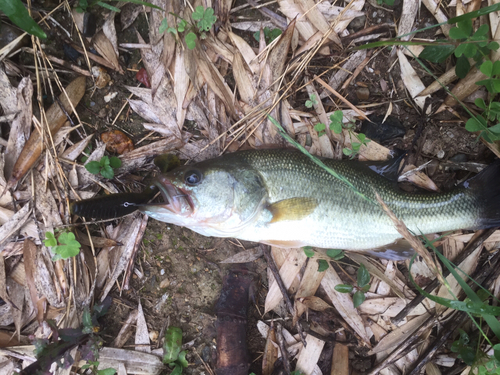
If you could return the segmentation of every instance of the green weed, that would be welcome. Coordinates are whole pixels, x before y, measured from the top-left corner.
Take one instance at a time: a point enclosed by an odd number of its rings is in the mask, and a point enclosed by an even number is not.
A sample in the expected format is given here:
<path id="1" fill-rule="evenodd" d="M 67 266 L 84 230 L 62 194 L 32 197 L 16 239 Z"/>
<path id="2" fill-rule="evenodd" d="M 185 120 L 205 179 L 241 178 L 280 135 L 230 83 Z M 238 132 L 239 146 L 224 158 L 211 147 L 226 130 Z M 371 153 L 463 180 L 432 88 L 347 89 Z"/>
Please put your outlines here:
<path id="1" fill-rule="evenodd" d="M 98 161 L 93 161 L 86 163 L 85 167 L 87 171 L 93 174 L 99 174 L 103 177 L 111 180 L 114 176 L 114 169 L 121 167 L 121 161 L 118 157 L 112 156 L 110 159 L 108 156 L 104 156 Z"/>
<path id="2" fill-rule="evenodd" d="M 282 30 L 281 30 L 277 28 L 271 29 L 267 27 L 266 26 L 263 30 L 266 43 L 266 44 L 270 44 L 271 42 L 282 34 Z M 253 35 L 254 38 L 258 41 L 260 41 L 260 31 L 256 31 Z"/>
<path id="3" fill-rule="evenodd" d="M 79 358 L 85 360 L 86 364 L 82 366 L 82 370 L 89 374 L 98 375 L 114 375 L 117 371 L 112 368 L 98 370 L 99 363 L 99 349 L 103 346 L 103 341 L 99 334 L 98 319 L 106 313 L 111 305 L 112 300 L 109 296 L 102 304 L 96 305 L 90 311 L 88 307 L 85 307 L 82 315 L 82 328 L 71 328 L 59 329 L 55 321 L 51 320 L 46 321 L 52 331 L 51 339 L 35 339 L 33 343 L 37 360 L 24 370 L 26 373 L 35 374 L 48 374 L 52 363 L 56 362 L 61 369 L 70 369 L 74 364 L 74 358 L 71 357 L 70 350 L 79 346 Z"/>
<path id="4" fill-rule="evenodd" d="M 53 261 L 56 261 L 60 259 L 67 259 L 75 256 L 79 254 L 81 246 L 81 244 L 76 240 L 75 235 L 71 232 L 64 232 L 60 233 L 56 240 L 54 233 L 50 232 L 45 233 L 46 238 L 44 241 L 45 246 L 51 247 L 56 255 L 53 257 Z"/>
<path id="5" fill-rule="evenodd" d="M 45 33 L 41 28 L 33 19 L 24 5 L 21 0 L 2 0 L 0 3 L 0 10 L 17 26 L 28 33 L 42 39 L 46 39 L 48 37 Z"/>
<path id="6" fill-rule="evenodd" d="M 197 6 L 191 16 L 195 23 L 193 24 L 173 13 L 169 13 L 178 19 L 177 26 L 169 26 L 166 18 L 163 19 L 159 29 L 160 33 L 166 32 L 171 33 L 177 36 L 180 33 L 184 33 L 184 39 L 188 48 L 193 50 L 196 46 L 196 41 L 198 38 L 202 39 L 206 39 L 206 33 L 210 30 L 217 20 L 217 18 L 214 14 L 214 9 L 210 7 L 205 9 L 203 6 Z"/>
<path id="7" fill-rule="evenodd" d="M 344 257 L 344 253 L 342 250 L 334 249 L 330 249 L 326 251 L 327 258 L 323 257 L 315 252 L 310 246 L 302 247 L 306 256 L 310 258 L 317 258 L 318 266 L 318 272 L 322 272 L 327 270 L 329 266 L 328 261 L 332 260 L 336 261 L 341 259 Z"/>
<path id="8" fill-rule="evenodd" d="M 455 70 L 458 77 L 463 78 L 467 75 L 471 67 L 469 60 L 471 59 L 480 70 L 488 79 L 477 81 L 476 85 L 484 86 L 490 94 L 488 103 L 480 99 L 475 103 L 483 112 L 479 115 L 474 115 L 464 104 L 460 103 L 470 117 L 466 124 L 466 129 L 471 132 L 479 132 L 479 137 L 491 143 L 500 139 L 500 123 L 496 123 L 500 117 L 500 103 L 494 99 L 500 91 L 500 63 L 492 62 L 489 57 L 490 52 L 498 50 L 500 46 L 497 42 L 488 40 L 489 27 L 485 24 L 481 26 L 474 33 L 472 19 L 500 10 L 500 3 L 490 6 L 453 18 L 444 23 L 431 26 L 425 30 L 445 24 L 456 24 L 456 26 L 450 29 L 450 40 L 442 39 L 433 43 L 407 42 L 399 40 L 399 38 L 424 30 L 418 30 L 391 40 L 371 43 L 358 47 L 359 50 L 392 45 L 425 45 L 424 49 L 417 60 L 423 68 L 435 78 L 425 65 L 421 63 L 420 59 L 424 59 L 432 62 L 439 63 L 443 62 L 453 54 L 457 58 Z M 451 94 L 449 90 L 445 87 L 446 91 Z"/>
<path id="9" fill-rule="evenodd" d="M 351 143 L 351 148 L 343 148 L 344 155 L 348 156 L 352 159 L 358 154 L 362 145 L 366 146 L 370 140 L 366 138 L 365 134 L 361 133 L 357 134 L 354 131 L 355 124 L 351 121 L 345 124 L 343 122 L 343 112 L 340 110 L 336 110 L 330 117 L 330 122 L 329 126 L 330 130 L 337 134 L 341 134 L 344 129 L 348 131 Z M 313 127 L 318 133 L 319 137 L 326 135 L 326 125 L 322 123 L 318 123 Z M 315 100 L 314 95 L 311 95 L 311 100 Z M 306 107 L 307 107 L 309 101 L 306 101 Z M 311 106 L 315 103 L 311 102 Z"/>
<path id="10" fill-rule="evenodd" d="M 76 11 L 80 13 L 86 12 L 90 8 L 96 5 L 109 10 L 119 13 L 120 9 L 116 7 L 111 5 L 107 1 L 95 0 L 90 2 L 90 4 L 88 0 L 78 0 L 78 4 L 75 8 Z M 132 3 L 141 5 L 160 10 L 164 10 L 157 6 L 150 3 L 139 0 L 116 0 L 126 3 Z"/>
<path id="11" fill-rule="evenodd" d="M 370 275 L 368 271 L 364 265 L 360 263 L 357 273 L 357 286 L 346 284 L 340 284 L 335 286 L 335 291 L 342 293 L 351 293 L 355 288 L 356 290 L 353 296 L 353 303 L 355 308 L 359 307 L 366 299 L 365 293 L 371 288 L 369 283 L 370 279 Z"/>
<path id="12" fill-rule="evenodd" d="M 188 367 L 188 363 L 185 357 L 186 355 L 186 351 L 181 351 L 182 347 L 182 331 L 179 327 L 170 327 L 168 328 L 164 338 L 164 344 L 163 363 L 167 364 L 171 367 L 173 367 L 171 374 L 178 375 L 182 374 L 183 369 Z"/>

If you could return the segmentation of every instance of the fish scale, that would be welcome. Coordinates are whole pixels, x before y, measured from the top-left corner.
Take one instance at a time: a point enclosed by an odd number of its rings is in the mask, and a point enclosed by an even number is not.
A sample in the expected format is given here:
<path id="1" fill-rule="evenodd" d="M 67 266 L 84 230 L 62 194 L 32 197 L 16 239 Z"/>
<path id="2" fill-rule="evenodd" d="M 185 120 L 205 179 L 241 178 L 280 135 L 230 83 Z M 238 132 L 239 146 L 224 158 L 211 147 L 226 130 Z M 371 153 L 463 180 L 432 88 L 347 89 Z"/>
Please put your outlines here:
<path id="1" fill-rule="evenodd" d="M 300 152 L 289 150 L 254 150 L 238 152 L 177 169 L 164 175 L 158 180 L 157 185 L 163 192 L 167 205 L 142 206 L 141 210 L 155 219 L 187 227 L 203 235 L 235 238 L 287 247 L 310 246 L 359 251 L 386 247 L 401 237 L 387 215 L 376 201 L 375 193 L 379 194 L 381 198 L 396 215 L 415 234 L 424 234 L 470 228 L 483 228 L 500 224 L 500 163 L 495 163 L 465 185 L 443 193 L 411 194 L 398 189 L 396 184 L 373 171 L 370 163 L 321 159 L 323 163 L 351 184 L 357 191 L 316 164 L 308 157 Z M 194 171 L 202 178 L 196 185 L 188 185 L 183 179 Z M 175 212 L 170 201 L 175 201 L 182 210 Z M 175 198 L 168 190 L 176 189 Z"/>
<path id="2" fill-rule="evenodd" d="M 464 188 L 458 188 L 446 193 L 432 194 L 411 194 L 398 189 L 394 183 L 372 171 L 367 164 L 351 161 L 336 161 L 322 158 L 323 163 L 348 180 L 361 193 L 371 200 L 363 199 L 344 183 L 313 162 L 306 156 L 300 153 L 285 150 L 243 152 L 239 156 L 262 175 L 269 193 L 269 202 L 271 203 L 295 197 L 309 197 L 318 199 L 319 203 L 315 211 L 306 218 L 297 222 L 282 222 L 269 225 L 264 218 L 239 236 L 245 239 L 262 242 L 273 233 L 277 240 L 299 240 L 318 247 L 331 247 L 349 250 L 361 250 L 380 247 L 394 241 L 400 237 L 392 222 L 376 202 L 375 191 L 394 213 L 415 233 L 431 233 L 461 228 L 469 228 L 477 226 L 477 218 L 479 214 L 472 191 Z"/>

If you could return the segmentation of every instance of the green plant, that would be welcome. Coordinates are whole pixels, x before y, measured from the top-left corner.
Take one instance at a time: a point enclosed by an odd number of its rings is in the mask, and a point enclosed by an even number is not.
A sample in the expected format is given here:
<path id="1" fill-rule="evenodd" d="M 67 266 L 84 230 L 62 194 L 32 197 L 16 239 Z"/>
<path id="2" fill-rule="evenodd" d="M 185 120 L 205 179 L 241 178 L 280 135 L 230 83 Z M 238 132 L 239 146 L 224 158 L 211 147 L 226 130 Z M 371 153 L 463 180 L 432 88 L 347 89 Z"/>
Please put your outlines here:
<path id="1" fill-rule="evenodd" d="M 345 255 L 343 250 L 337 249 L 329 249 L 326 251 L 326 255 L 334 260 L 339 260 L 343 258 L 344 258 Z"/>
<path id="2" fill-rule="evenodd" d="M 483 25 L 474 32 L 472 25 L 472 19 L 500 10 L 500 4 L 496 4 L 452 18 L 445 22 L 430 27 L 438 27 L 445 24 L 457 25 L 450 29 L 450 40 L 440 40 L 436 42 L 425 42 L 403 41 L 398 39 L 423 30 L 418 30 L 391 40 L 369 43 L 356 49 L 366 49 L 392 45 L 425 45 L 424 49 L 416 60 L 421 66 L 425 70 L 432 76 L 437 79 L 419 59 L 424 59 L 437 63 L 444 62 L 453 52 L 457 58 L 455 71 L 460 78 L 464 77 L 470 70 L 469 58 L 473 60 L 477 66 L 489 79 L 477 81 L 475 85 L 484 85 L 490 93 L 488 104 L 480 100 L 476 101 L 476 105 L 484 111 L 479 115 L 473 114 L 464 104 L 460 103 L 470 117 L 466 124 L 466 130 L 479 133 L 478 138 L 482 138 L 488 142 L 492 142 L 500 139 L 500 126 L 488 124 L 491 120 L 497 122 L 500 105 L 495 99 L 496 94 L 500 93 L 500 67 L 489 59 L 488 55 L 492 50 L 497 50 L 500 46 L 497 42 L 488 40 L 488 25 Z M 448 94 L 453 94 L 443 85 Z"/>
<path id="3" fill-rule="evenodd" d="M 332 260 L 336 261 L 341 259 L 344 257 L 344 253 L 342 250 L 334 249 L 328 249 L 326 252 L 327 257 L 326 259 L 320 255 L 317 255 L 313 249 L 309 246 L 304 246 L 303 250 L 305 254 L 308 258 L 317 258 L 318 266 L 318 272 L 322 272 L 327 270 L 329 266 L 329 261 Z"/>
<path id="4" fill-rule="evenodd" d="M 455 70 L 458 77 L 463 78 L 467 75 L 471 67 L 468 59 L 472 59 L 479 65 L 489 54 L 491 50 L 497 50 L 500 45 L 496 42 L 488 42 L 488 36 L 489 28 L 486 23 L 481 26 L 474 32 L 471 18 L 457 23 L 456 27 L 451 28 L 449 34 L 450 38 L 456 41 L 454 44 L 438 44 L 425 47 L 419 57 L 437 63 L 444 62 L 453 53 L 457 59 Z"/>
<path id="5" fill-rule="evenodd" d="M 350 121 L 346 124 L 343 123 L 343 112 L 340 110 L 336 110 L 330 117 L 330 122 L 329 126 L 330 130 L 337 134 L 342 134 L 343 129 L 347 130 L 351 141 L 351 148 L 343 148 L 344 155 L 348 156 L 352 159 L 358 154 L 362 145 L 367 146 L 367 143 L 371 141 L 362 133 L 356 134 L 354 131 L 355 122 Z M 318 132 L 318 136 L 320 137 L 326 134 L 326 125 L 322 123 L 317 123 L 313 128 Z M 315 100 L 314 95 L 311 95 L 311 99 Z M 307 107 L 309 101 L 305 103 Z"/>
<path id="6" fill-rule="evenodd" d="M 97 0 L 91 1 L 89 4 L 88 0 L 78 0 L 78 4 L 75 8 L 76 11 L 80 13 L 86 12 L 90 8 L 96 5 L 100 6 L 109 10 L 119 13 L 120 9 L 111 5 L 105 1 Z M 121 2 L 138 4 L 160 10 L 164 10 L 157 6 L 150 3 L 139 0 L 116 0 Z"/>
<path id="7" fill-rule="evenodd" d="M 170 375 L 177 375 L 182 374 L 183 368 L 187 368 L 188 363 L 185 357 L 186 355 L 186 351 L 181 351 L 182 347 L 182 331 L 180 328 L 171 326 L 167 330 L 165 335 L 164 346 L 163 363 L 168 364 L 169 366 L 174 368 Z"/>
<path id="8" fill-rule="evenodd" d="M 493 354 L 491 357 L 478 348 L 477 337 L 474 341 L 464 330 L 460 329 L 458 339 L 453 342 L 450 348 L 451 351 L 458 354 L 458 358 L 462 359 L 464 363 L 472 367 L 471 373 L 475 373 L 479 375 L 500 375 L 500 344 L 493 345 Z"/>
<path id="9" fill-rule="evenodd" d="M 282 34 L 282 30 L 277 28 L 271 29 L 268 27 L 264 27 L 263 31 L 266 44 L 270 44 L 271 42 Z M 260 31 L 256 31 L 253 35 L 254 38 L 258 41 L 260 41 Z"/>
<path id="10" fill-rule="evenodd" d="M 114 169 L 121 167 L 121 161 L 118 157 L 112 156 L 110 159 L 108 156 L 104 156 L 98 161 L 93 161 L 86 163 L 85 167 L 87 171 L 93 174 L 101 174 L 101 176 L 108 179 L 112 179 L 114 176 Z"/>
<path id="11" fill-rule="evenodd" d="M 453 342 L 451 348 L 450 348 L 452 352 L 458 353 L 458 358 L 461 358 L 465 363 L 469 365 L 473 365 L 476 358 L 476 354 L 475 345 L 470 343 L 470 339 L 467 333 L 461 329 L 458 331 L 460 332 L 459 339 Z"/>
<path id="12" fill-rule="evenodd" d="M 385 4 L 389 6 L 393 6 L 395 1 L 396 0 L 377 0 L 377 4 L 380 5 L 381 5 Z"/>
<path id="13" fill-rule="evenodd" d="M 475 105 L 484 111 L 480 115 L 471 117 L 466 123 L 466 129 L 471 132 L 479 132 L 479 137 L 484 138 L 487 142 L 492 142 L 500 139 L 500 123 L 495 122 L 500 121 L 500 102 L 495 101 L 496 94 L 500 93 L 500 61 L 491 62 L 489 59 L 481 64 L 480 69 L 482 73 L 486 75 L 488 79 L 476 82 L 476 85 L 483 85 L 490 94 L 489 102 L 487 103 L 481 98 L 475 99 Z M 489 126 L 490 122 L 497 124 Z"/>
<path id="14" fill-rule="evenodd" d="M 309 100 L 308 100 L 305 102 L 305 106 L 308 108 L 312 108 L 313 106 L 318 104 L 318 102 L 316 96 L 317 95 L 311 94 L 309 96 Z"/>
<path id="15" fill-rule="evenodd" d="M 484 356 L 486 360 L 483 360 L 483 363 L 477 364 L 477 374 L 482 375 L 491 374 L 500 375 L 500 343 L 493 346 L 494 353 L 493 356 Z"/>
<path id="16" fill-rule="evenodd" d="M 81 244 L 76 240 L 75 235 L 71 232 L 61 232 L 56 239 L 54 233 L 50 232 L 45 233 L 46 238 L 44 241 L 45 246 L 51 247 L 55 254 L 56 254 L 53 258 L 54 261 L 61 259 L 67 259 L 75 256 L 80 253 Z"/>
<path id="17" fill-rule="evenodd" d="M 340 284 L 335 286 L 335 291 L 342 293 L 351 293 L 355 288 L 356 290 L 353 296 L 353 302 L 355 309 L 359 306 L 364 302 L 366 298 L 365 293 L 371 288 L 369 283 L 370 279 L 370 275 L 363 263 L 361 264 L 357 272 L 357 286 L 346 284 Z"/>
<path id="18" fill-rule="evenodd" d="M 82 163 L 85 163 L 88 159 L 88 155 L 90 155 L 92 151 L 93 147 L 92 144 L 89 144 L 85 149 L 83 152 L 84 156 L 83 155 L 80 159 Z"/>
<path id="19" fill-rule="evenodd" d="M 184 38 L 186 45 L 189 49 L 194 49 L 196 46 L 196 38 L 205 39 L 206 37 L 206 33 L 210 30 L 217 20 L 217 16 L 214 15 L 214 9 L 211 7 L 205 9 L 203 6 L 197 6 L 191 16 L 194 21 L 196 21 L 196 24 L 192 24 L 174 13 L 169 13 L 178 19 L 177 28 L 168 25 L 168 22 L 166 18 L 163 19 L 159 28 L 159 33 L 167 32 L 176 35 L 180 33 L 185 33 Z"/>
<path id="20" fill-rule="evenodd" d="M 51 320 L 46 321 L 52 332 L 50 340 L 46 339 L 35 339 L 33 343 L 37 360 L 29 366 L 24 369 L 22 373 L 33 374 L 48 374 L 52 363 L 57 363 L 58 367 L 66 369 L 71 368 L 75 360 L 71 357 L 70 353 L 73 348 L 79 347 L 80 354 L 79 358 L 88 362 L 81 368 L 89 373 L 96 375 L 115 375 L 117 370 L 110 368 L 98 370 L 99 362 L 99 350 L 104 342 L 98 333 L 97 319 L 104 315 L 108 310 L 112 300 L 109 296 L 101 305 L 94 305 L 91 312 L 86 306 L 82 316 L 83 328 L 71 328 L 59 329 L 55 321 Z"/>
<path id="21" fill-rule="evenodd" d="M 30 34 L 38 37 L 42 39 L 46 39 L 48 37 L 45 33 L 37 23 L 31 17 L 28 11 L 24 5 L 21 0 L 2 0 L 0 3 L 0 10 L 7 15 L 7 16 L 15 25 L 19 27 L 23 30 Z"/>

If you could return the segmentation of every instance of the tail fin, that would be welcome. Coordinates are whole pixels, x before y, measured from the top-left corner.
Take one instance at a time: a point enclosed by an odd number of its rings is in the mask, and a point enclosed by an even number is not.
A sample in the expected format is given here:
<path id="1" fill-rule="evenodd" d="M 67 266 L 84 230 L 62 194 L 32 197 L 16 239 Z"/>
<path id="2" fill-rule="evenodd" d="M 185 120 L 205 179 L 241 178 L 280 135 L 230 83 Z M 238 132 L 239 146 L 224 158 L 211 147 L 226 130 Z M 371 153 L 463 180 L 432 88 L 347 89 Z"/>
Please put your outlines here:
<path id="1" fill-rule="evenodd" d="M 463 186 L 472 190 L 476 200 L 477 207 L 479 208 L 478 229 L 482 229 L 500 226 L 500 160 L 496 160 L 496 161 L 484 169 L 478 174 L 472 178 L 464 182 Z"/>

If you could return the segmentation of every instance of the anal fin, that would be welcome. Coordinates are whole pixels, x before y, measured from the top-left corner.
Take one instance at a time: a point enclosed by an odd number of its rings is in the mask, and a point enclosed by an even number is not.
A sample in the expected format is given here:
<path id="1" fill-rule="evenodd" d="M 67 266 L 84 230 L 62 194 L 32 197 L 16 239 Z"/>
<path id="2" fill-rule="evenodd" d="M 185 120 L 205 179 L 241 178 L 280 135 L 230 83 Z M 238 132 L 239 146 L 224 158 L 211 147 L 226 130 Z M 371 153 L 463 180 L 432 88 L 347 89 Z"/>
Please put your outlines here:
<path id="1" fill-rule="evenodd" d="M 393 243 L 373 249 L 362 252 L 371 255 L 381 258 L 395 261 L 399 261 L 408 259 L 413 256 L 415 252 L 408 241 L 404 239 L 399 239 Z"/>

